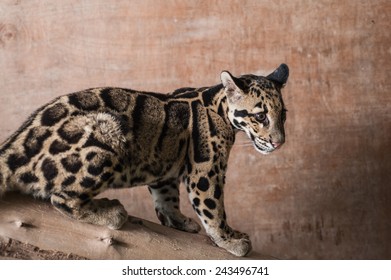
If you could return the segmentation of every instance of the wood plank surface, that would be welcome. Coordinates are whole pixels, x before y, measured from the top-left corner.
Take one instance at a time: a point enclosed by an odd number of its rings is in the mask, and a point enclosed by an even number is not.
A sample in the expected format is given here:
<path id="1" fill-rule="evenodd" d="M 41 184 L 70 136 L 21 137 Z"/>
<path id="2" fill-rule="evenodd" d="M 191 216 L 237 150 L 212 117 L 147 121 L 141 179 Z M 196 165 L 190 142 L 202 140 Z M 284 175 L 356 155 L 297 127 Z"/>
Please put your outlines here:
<path id="1" fill-rule="evenodd" d="M 128 222 L 119 230 L 111 230 L 105 227 L 82 223 L 66 217 L 52 207 L 50 203 L 33 199 L 29 197 L 13 193 L 7 195 L 0 200 L 0 236 L 5 243 L 10 238 L 25 244 L 33 245 L 34 250 L 45 250 L 61 252 L 64 256 L 46 253 L 49 258 L 66 258 L 68 254 L 73 254 L 67 258 L 108 259 L 241 259 L 233 256 L 224 250 L 213 245 L 206 235 L 186 233 L 137 218 L 131 216 Z M 268 259 L 272 258 L 252 252 L 247 259 Z M 0 256 L 4 255 L 0 250 Z"/>

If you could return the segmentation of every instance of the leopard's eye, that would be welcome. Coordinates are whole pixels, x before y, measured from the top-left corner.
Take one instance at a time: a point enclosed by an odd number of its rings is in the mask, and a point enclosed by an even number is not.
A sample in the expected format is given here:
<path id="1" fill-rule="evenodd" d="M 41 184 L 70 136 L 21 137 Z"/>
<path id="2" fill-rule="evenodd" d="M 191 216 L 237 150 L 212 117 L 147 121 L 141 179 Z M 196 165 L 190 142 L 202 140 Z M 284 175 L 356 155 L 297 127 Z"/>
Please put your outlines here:
<path id="1" fill-rule="evenodd" d="M 262 113 L 258 113 L 254 115 L 257 121 L 262 122 L 266 119 L 266 114 Z"/>
<path id="2" fill-rule="evenodd" d="M 265 113 L 256 113 L 254 116 L 257 121 L 263 123 L 265 125 L 267 125 L 268 121 L 267 117 Z"/>

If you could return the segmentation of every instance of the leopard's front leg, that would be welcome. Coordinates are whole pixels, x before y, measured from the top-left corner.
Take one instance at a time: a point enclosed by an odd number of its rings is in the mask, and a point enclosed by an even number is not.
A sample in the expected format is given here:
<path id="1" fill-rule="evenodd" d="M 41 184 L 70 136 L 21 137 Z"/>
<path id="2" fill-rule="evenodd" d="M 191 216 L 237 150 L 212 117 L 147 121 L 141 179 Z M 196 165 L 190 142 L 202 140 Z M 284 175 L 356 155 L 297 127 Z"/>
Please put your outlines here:
<path id="1" fill-rule="evenodd" d="M 189 176 L 187 180 L 187 189 L 192 206 L 198 215 L 208 235 L 216 245 L 237 256 L 246 256 L 251 250 L 251 242 L 248 235 L 232 229 L 227 223 L 226 218 L 226 214 L 224 208 L 224 196 L 223 192 L 224 182 L 224 175 L 214 174 L 214 176 L 209 176 L 214 172 L 200 173 L 196 172 L 199 174 Z"/>

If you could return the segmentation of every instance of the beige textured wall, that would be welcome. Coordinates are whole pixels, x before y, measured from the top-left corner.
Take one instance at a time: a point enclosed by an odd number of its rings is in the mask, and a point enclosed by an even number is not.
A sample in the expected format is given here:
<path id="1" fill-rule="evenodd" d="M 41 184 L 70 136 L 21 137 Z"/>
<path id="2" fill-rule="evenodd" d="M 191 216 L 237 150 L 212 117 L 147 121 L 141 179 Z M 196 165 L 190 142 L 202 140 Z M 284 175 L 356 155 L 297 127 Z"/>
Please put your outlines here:
<path id="1" fill-rule="evenodd" d="M 266 74 L 283 61 L 291 67 L 290 79 L 283 93 L 288 110 L 287 141 L 283 148 L 270 156 L 262 156 L 246 145 L 246 138 L 241 134 L 231 156 L 226 189 L 227 215 L 232 226 L 250 233 L 256 250 L 278 258 L 313 258 L 354 259 L 391 258 L 391 104 L 391 55 L 390 22 L 391 6 L 388 0 L 364 1 L 312 0 L 270 1 L 132 1 L 126 0 L 112 1 L 94 0 L 43 1 L 1 0 L 0 5 L 0 142 L 10 135 L 34 109 L 58 95 L 90 87 L 108 85 L 165 92 L 184 86 L 206 86 L 218 83 L 221 70 L 226 69 L 235 74 L 251 73 Z M 156 221 L 151 201 L 145 188 L 106 193 L 123 201 L 131 214 Z M 182 200 L 184 212 L 194 216 L 184 196 Z"/>

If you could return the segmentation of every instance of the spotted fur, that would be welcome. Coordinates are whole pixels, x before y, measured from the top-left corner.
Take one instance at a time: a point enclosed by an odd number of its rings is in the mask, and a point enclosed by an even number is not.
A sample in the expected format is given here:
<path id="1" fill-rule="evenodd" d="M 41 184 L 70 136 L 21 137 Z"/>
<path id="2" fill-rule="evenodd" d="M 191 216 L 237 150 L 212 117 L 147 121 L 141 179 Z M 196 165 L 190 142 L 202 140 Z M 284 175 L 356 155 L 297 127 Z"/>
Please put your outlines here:
<path id="1" fill-rule="evenodd" d="M 17 190 L 51 201 L 54 207 L 62 213 L 77 220 L 118 229 L 127 221 L 127 212 L 118 200 L 94 199 L 96 195 L 107 189 L 143 185 L 148 185 L 154 201 L 157 215 L 162 224 L 189 232 L 198 232 L 201 228 L 196 222 L 182 214 L 179 209 L 179 183 L 184 182 L 191 202 L 207 233 L 217 245 L 238 256 L 244 256 L 252 249 L 248 235 L 233 230 L 227 223 L 223 200 L 223 190 L 229 153 L 235 139 L 235 131 L 244 130 L 260 153 L 270 153 L 285 142 L 284 130 L 285 108 L 280 91 L 288 77 L 288 67 L 283 63 L 276 71 L 266 77 L 251 75 L 244 75 L 238 78 L 225 71 L 221 75 L 222 84 L 203 88 L 183 88 L 166 95 L 119 88 L 98 88 L 86 90 L 59 97 L 39 109 L 6 141 L 0 147 L 0 191 Z"/>

